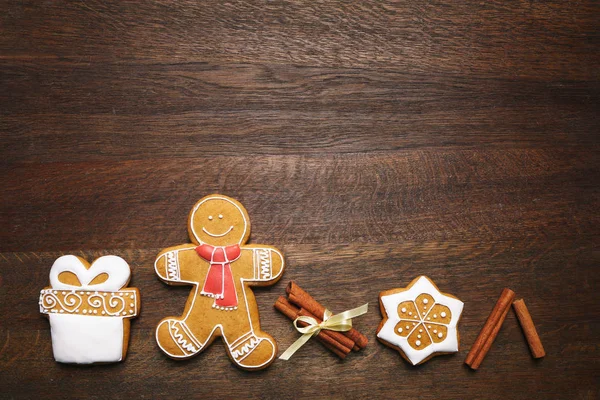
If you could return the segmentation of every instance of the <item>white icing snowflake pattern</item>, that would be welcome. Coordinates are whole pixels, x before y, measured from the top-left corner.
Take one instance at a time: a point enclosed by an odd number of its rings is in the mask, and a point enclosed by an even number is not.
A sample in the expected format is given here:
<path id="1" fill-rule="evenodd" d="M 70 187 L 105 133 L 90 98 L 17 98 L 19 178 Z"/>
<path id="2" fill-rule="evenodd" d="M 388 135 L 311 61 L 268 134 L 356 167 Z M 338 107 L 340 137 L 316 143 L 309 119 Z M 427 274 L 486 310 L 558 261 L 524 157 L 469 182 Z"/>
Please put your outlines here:
<path id="1" fill-rule="evenodd" d="M 378 333 L 378 338 L 391 344 L 401 350 L 413 365 L 418 364 L 434 353 L 446 353 L 458 351 L 458 333 L 456 327 L 463 308 L 463 303 L 459 300 L 441 293 L 437 288 L 428 278 L 421 276 L 413 281 L 405 290 L 399 292 L 381 296 L 387 320 Z"/>

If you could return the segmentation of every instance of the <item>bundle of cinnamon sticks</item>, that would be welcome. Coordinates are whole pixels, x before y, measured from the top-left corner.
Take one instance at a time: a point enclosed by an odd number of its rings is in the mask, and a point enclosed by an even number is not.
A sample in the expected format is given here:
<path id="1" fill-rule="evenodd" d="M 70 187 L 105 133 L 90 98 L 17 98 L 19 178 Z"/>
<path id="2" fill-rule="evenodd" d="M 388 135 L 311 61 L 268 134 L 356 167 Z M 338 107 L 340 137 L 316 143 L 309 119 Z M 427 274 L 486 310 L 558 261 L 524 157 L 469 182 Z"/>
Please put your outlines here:
<path id="1" fill-rule="evenodd" d="M 505 288 L 489 316 L 480 333 L 467 356 L 465 363 L 472 369 L 477 370 L 490 349 L 494 341 L 498 334 L 508 312 L 512 304 L 529 346 L 533 357 L 540 358 L 545 356 L 545 352 L 528 310 L 522 299 L 514 301 L 516 295 L 512 290 Z"/>
<path id="2" fill-rule="evenodd" d="M 292 321 L 301 316 L 310 317 L 314 318 L 318 323 L 322 322 L 326 308 L 295 283 L 292 281 L 286 286 L 287 299 L 281 295 L 273 306 Z M 316 337 L 316 339 L 332 352 L 343 360 L 352 350 L 357 351 L 365 347 L 368 343 L 367 337 L 353 328 L 345 332 L 339 332 L 325 329 L 320 331 Z M 297 321 L 299 326 L 304 326 L 309 325 L 301 321 Z"/>

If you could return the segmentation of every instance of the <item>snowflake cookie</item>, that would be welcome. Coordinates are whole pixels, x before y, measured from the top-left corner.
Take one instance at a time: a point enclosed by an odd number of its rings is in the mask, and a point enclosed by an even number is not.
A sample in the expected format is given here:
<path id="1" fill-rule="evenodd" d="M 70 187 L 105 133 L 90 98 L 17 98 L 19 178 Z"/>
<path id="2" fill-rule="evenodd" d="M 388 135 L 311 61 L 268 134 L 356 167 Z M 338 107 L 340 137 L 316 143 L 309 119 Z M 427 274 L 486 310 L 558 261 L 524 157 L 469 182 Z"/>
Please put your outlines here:
<path id="1" fill-rule="evenodd" d="M 378 339 L 383 343 L 398 350 L 402 356 L 414 365 L 422 363 L 437 354 L 443 354 L 457 352 L 459 344 L 459 336 L 457 327 L 463 308 L 463 302 L 450 295 L 441 293 L 435 284 L 428 278 L 423 275 L 414 280 L 405 288 L 388 290 L 380 293 L 380 307 L 383 317 L 377 332 Z"/>

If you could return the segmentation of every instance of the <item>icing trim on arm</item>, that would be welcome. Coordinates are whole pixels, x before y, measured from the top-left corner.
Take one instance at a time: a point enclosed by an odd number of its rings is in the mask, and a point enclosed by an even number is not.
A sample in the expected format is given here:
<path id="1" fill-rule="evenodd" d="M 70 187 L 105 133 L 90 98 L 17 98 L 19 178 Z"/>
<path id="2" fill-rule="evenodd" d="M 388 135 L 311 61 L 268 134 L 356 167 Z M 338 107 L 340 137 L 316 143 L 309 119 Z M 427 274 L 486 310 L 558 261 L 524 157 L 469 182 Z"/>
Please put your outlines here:
<path id="1" fill-rule="evenodd" d="M 272 275 L 272 259 L 270 249 L 264 248 L 258 249 L 253 249 L 254 271 L 254 280 L 267 280 L 271 279 Z"/>
<path id="2" fill-rule="evenodd" d="M 166 263 L 166 267 L 167 277 L 169 280 L 178 281 L 180 280 L 180 270 L 178 256 L 178 251 L 171 251 L 166 253 L 165 252 Z"/>
<path id="3" fill-rule="evenodd" d="M 282 253 L 275 248 L 270 247 L 260 248 L 256 247 L 251 249 L 253 253 L 252 255 L 253 259 L 253 276 L 251 281 L 264 282 L 272 281 L 278 279 L 283 273 L 285 262 Z M 275 275 L 273 272 L 273 257 L 281 259 L 281 266 Z"/>

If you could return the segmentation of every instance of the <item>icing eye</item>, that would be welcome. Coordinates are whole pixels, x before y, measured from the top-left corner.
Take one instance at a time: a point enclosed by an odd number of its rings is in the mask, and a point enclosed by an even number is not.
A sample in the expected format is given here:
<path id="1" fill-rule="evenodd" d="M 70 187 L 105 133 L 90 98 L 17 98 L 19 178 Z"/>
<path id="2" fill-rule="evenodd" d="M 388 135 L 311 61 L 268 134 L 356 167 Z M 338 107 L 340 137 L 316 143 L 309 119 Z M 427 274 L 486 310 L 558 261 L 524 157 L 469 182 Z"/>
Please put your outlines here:
<path id="1" fill-rule="evenodd" d="M 213 220 L 213 216 L 209 215 L 208 218 L 209 220 Z"/>
<path id="2" fill-rule="evenodd" d="M 223 215 L 219 214 L 218 218 L 221 219 L 223 218 Z"/>

